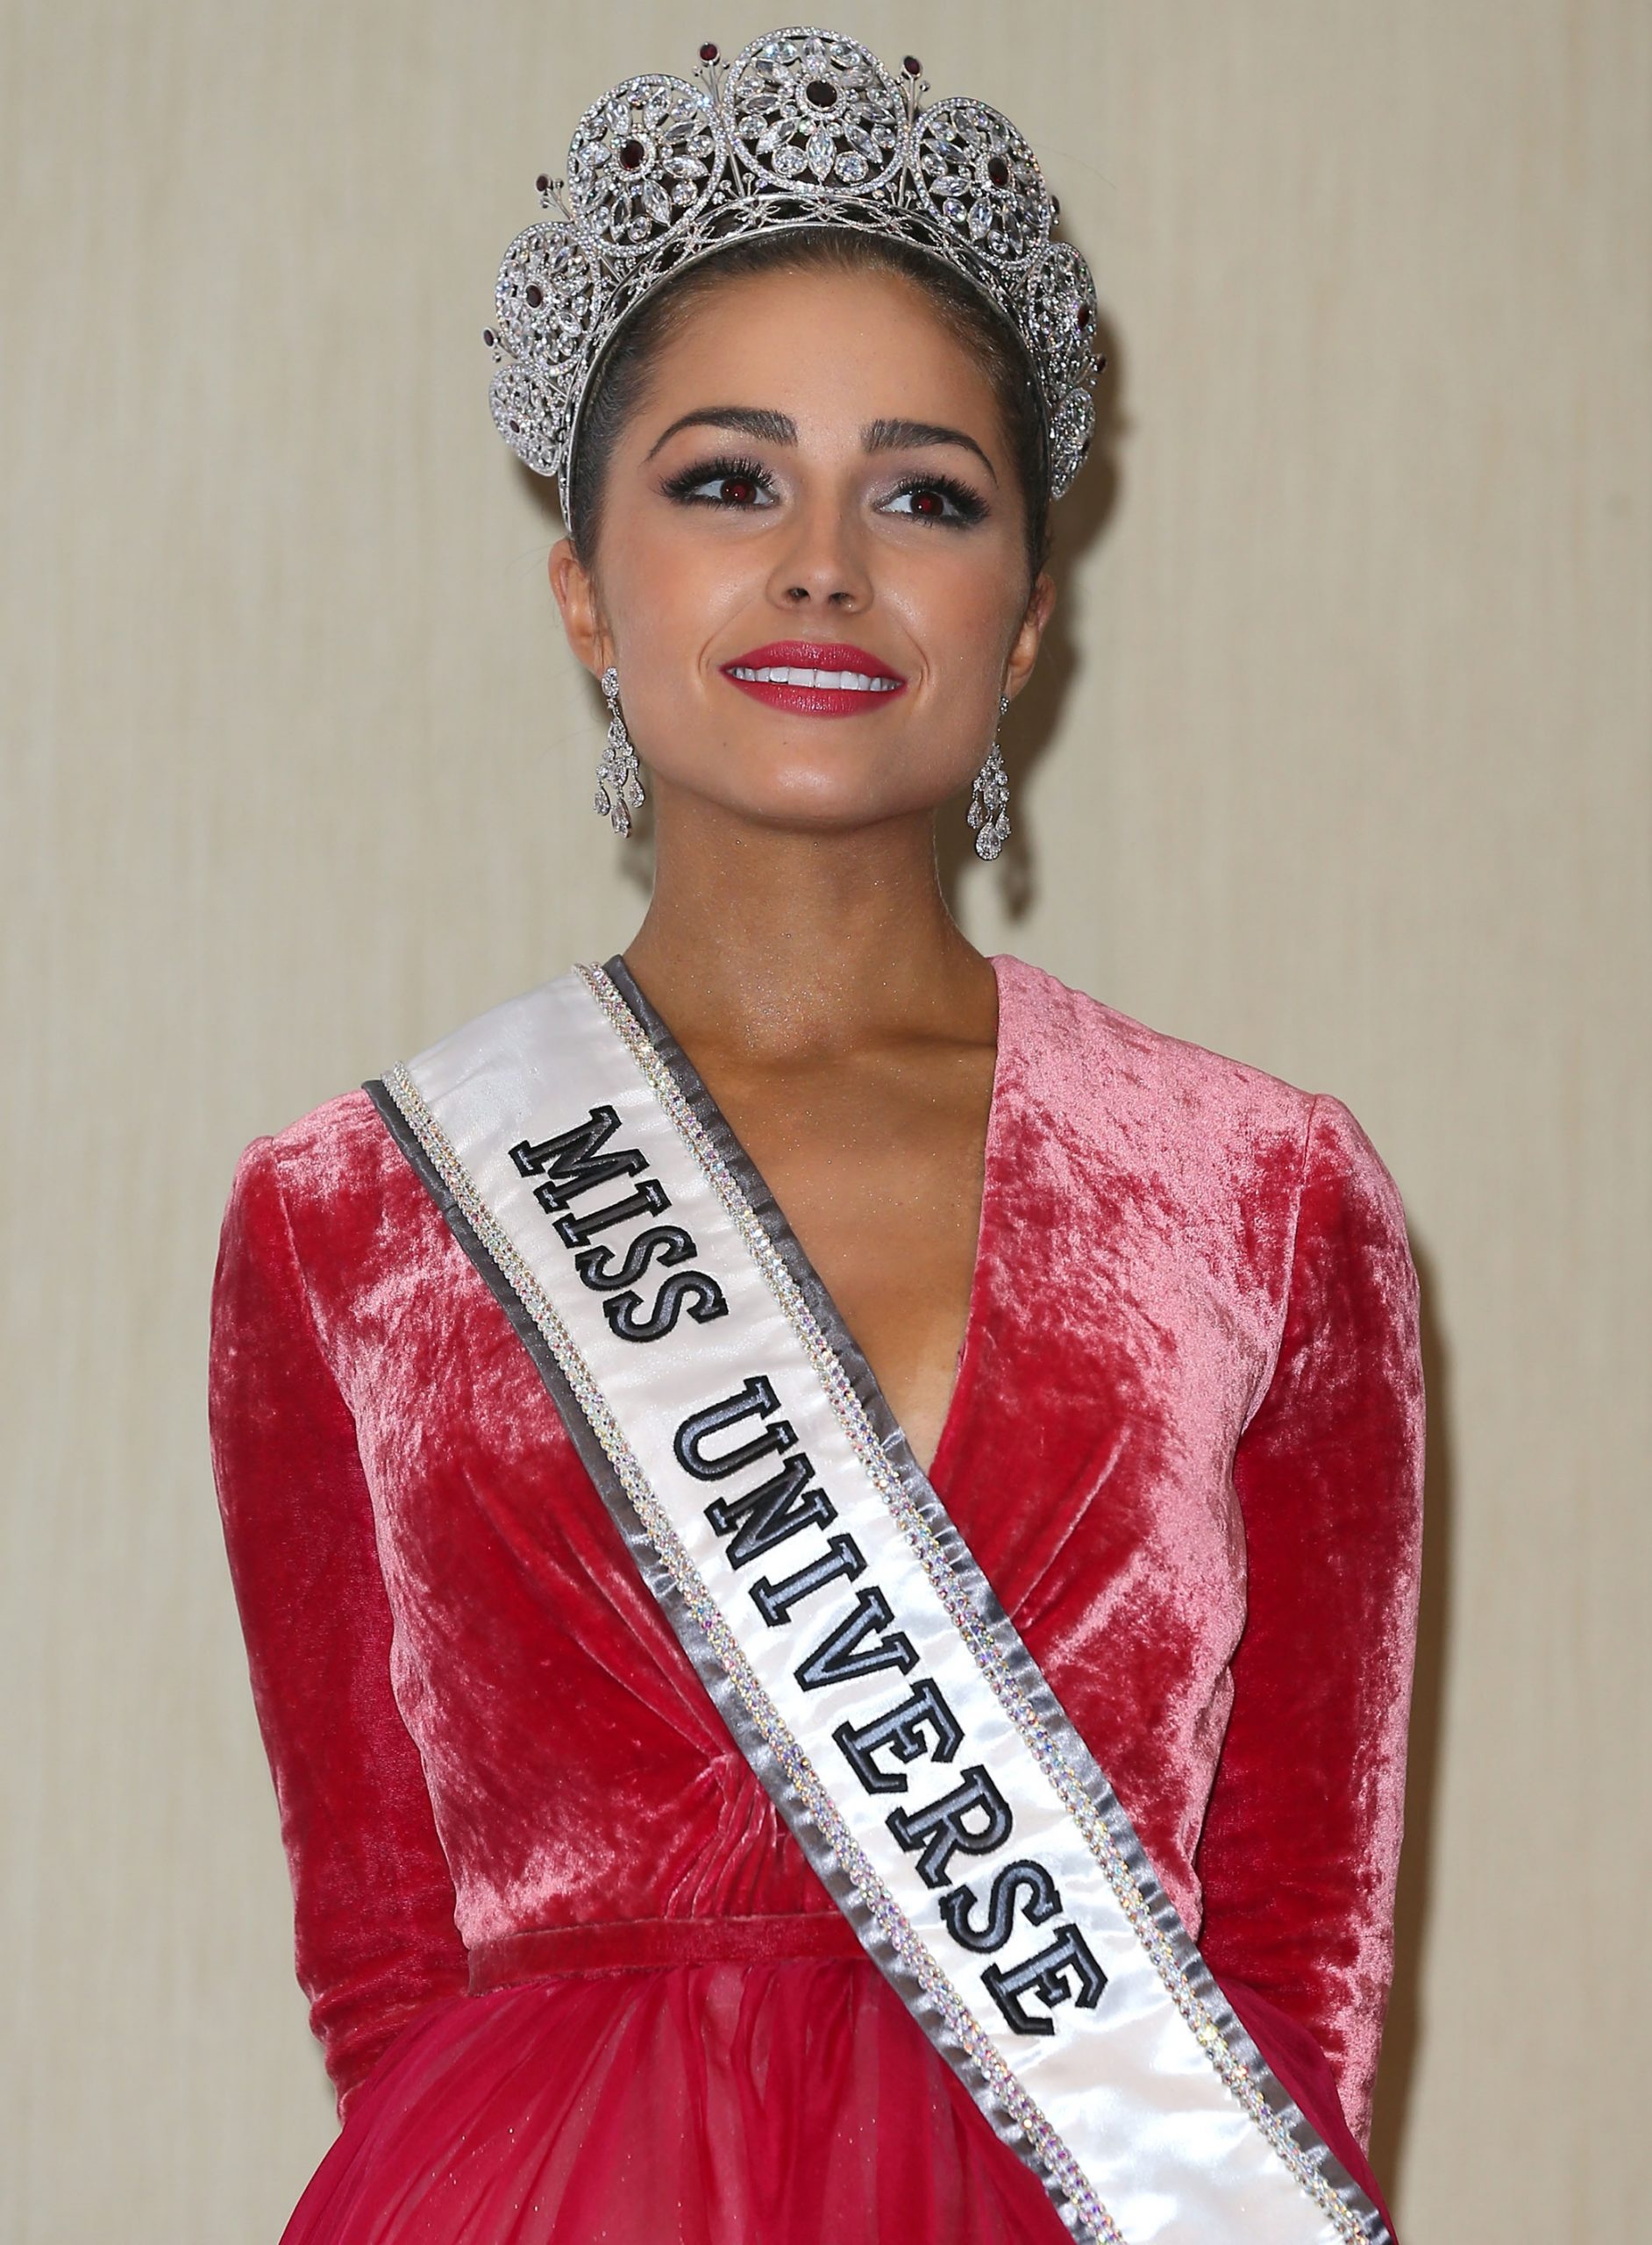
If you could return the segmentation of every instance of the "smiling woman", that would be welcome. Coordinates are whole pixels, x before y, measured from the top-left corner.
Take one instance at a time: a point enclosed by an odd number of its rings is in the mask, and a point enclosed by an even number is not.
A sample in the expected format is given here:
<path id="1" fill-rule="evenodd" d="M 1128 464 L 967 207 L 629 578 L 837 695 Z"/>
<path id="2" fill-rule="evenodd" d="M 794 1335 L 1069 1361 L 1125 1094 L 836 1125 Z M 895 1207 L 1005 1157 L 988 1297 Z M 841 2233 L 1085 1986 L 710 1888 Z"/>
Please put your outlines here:
<path id="1" fill-rule="evenodd" d="M 1346 1107 L 1155 1031 L 959 932 L 936 881 L 936 817 L 965 791 L 984 857 L 1008 830 L 997 723 L 1033 670 L 1053 601 L 1046 513 L 1083 461 L 1096 374 L 1093 291 L 1027 145 L 1006 119 L 829 32 L 788 31 L 682 79 L 627 79 L 577 129 L 563 214 L 511 245 L 497 290 L 495 419 L 565 502 L 548 575 L 569 642 L 610 705 L 595 806 L 623 833 L 648 788 L 657 854 L 650 908 L 623 957 L 559 974 L 246 1151 L 226 1215 L 215 1297 L 211 1417 L 223 1520 L 295 1889 L 298 1962 L 345 2124 L 288 2227 L 292 2242 L 869 2240 L 1384 2245 L 1391 2232 L 1363 2152 L 1388 1984 L 1417 1576 L 1421 1412 L 1414 1279 L 1393 1183 Z"/>
<path id="2" fill-rule="evenodd" d="M 1029 675 L 1055 590 L 1048 574 L 1026 574 L 1029 526 L 1044 513 L 1024 463 L 1042 460 L 1043 443 L 1016 445 L 1017 419 L 1030 413 L 1031 381 L 1009 339 L 984 360 L 985 312 L 974 313 L 967 346 L 928 289 L 858 237 L 815 236 L 746 244 L 666 283 L 666 309 L 652 350 L 618 362 L 623 417 L 595 394 L 600 452 L 578 465 L 572 484 L 574 532 L 552 552 L 551 577 L 572 645 L 595 674 L 615 669 L 627 727 L 648 748 L 661 882 L 670 881 L 681 847 L 724 849 L 723 819 L 773 821 L 802 838 L 832 830 L 905 861 L 941 802 L 966 788 L 990 746 L 998 714 Z M 774 666 L 887 677 L 901 690 L 879 695 L 791 681 L 755 695 L 732 674 Z M 858 725 L 781 727 L 745 701 L 794 716 L 860 718 Z M 808 632 L 776 638 L 776 616 L 807 624 Z"/>

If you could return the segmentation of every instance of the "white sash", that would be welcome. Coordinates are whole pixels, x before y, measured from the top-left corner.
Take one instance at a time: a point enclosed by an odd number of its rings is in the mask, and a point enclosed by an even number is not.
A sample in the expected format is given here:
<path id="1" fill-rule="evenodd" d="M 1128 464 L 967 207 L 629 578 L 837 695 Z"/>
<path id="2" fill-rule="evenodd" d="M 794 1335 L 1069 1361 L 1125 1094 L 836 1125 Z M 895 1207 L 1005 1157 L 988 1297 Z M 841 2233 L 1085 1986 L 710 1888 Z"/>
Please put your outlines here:
<path id="1" fill-rule="evenodd" d="M 1072 2233 L 1109 2245 L 1391 2245 L 1380 2215 L 1261 2061 L 1158 1885 L 1133 1828 L 939 1503 L 788 1227 L 679 1050 L 616 962 L 579 969 L 487 1013 L 367 1088 L 532 1351 L 630 1547 L 736 1739 L 860 1939 L 1000 2135 L 1034 2167 Z"/>

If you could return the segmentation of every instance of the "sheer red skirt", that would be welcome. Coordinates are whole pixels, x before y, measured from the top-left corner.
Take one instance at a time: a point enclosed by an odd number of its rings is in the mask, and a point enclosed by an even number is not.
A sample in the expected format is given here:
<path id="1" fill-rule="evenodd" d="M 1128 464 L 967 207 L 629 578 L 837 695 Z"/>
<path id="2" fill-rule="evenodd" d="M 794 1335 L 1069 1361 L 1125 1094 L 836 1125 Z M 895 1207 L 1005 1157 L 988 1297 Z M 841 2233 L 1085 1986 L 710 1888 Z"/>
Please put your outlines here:
<path id="1" fill-rule="evenodd" d="M 999 2139 L 879 1972 L 862 1957 L 580 1971 L 438 2003 L 406 2028 L 352 2102 L 345 2127 L 294 2212 L 281 2245 L 844 2245 L 898 2237 L 904 2245 L 1059 2245 L 1070 2236 L 1031 2170 Z M 1342 2120 L 1328 2069 L 1313 2041 L 1262 1999 L 1230 1987 L 1230 1999 L 1275 2070 L 1351 2172 L 1375 2195 L 1368 2167 Z"/>

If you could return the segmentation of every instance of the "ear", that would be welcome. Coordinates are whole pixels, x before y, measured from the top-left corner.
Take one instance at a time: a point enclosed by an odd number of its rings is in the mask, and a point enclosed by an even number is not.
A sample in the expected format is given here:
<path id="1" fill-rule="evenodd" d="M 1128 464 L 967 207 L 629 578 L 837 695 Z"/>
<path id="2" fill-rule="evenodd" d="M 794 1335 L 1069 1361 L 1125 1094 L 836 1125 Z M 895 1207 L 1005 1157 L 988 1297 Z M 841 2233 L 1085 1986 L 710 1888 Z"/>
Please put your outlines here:
<path id="1" fill-rule="evenodd" d="M 580 663 L 599 679 L 612 659 L 612 648 L 592 577 L 576 556 L 571 539 L 565 535 L 553 545 L 548 557 L 548 576 L 558 604 L 568 645 Z"/>
<path id="2" fill-rule="evenodd" d="M 1042 571 L 1035 581 L 1024 615 L 1013 641 L 1007 668 L 1005 690 L 1014 698 L 1026 682 L 1033 669 L 1043 633 L 1057 599 L 1057 585 L 1048 571 Z"/>

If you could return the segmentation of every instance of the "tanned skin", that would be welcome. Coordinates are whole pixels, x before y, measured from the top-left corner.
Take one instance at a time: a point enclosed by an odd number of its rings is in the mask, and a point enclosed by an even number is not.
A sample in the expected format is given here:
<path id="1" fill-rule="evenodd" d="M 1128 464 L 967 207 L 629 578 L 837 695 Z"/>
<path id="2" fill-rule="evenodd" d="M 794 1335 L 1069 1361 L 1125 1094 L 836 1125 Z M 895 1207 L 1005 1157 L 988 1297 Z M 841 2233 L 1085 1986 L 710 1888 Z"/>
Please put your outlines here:
<path id="1" fill-rule="evenodd" d="M 612 662 L 654 810 L 657 865 L 652 902 L 625 959 L 766 1180 L 870 1364 L 921 1465 L 933 1459 L 955 1384 L 974 1269 L 997 1030 L 995 975 L 948 914 L 936 873 L 936 813 L 966 792 L 993 739 L 1001 694 L 1017 695 L 1030 674 L 1055 595 L 1047 572 L 1029 588 L 1022 502 L 992 387 L 915 283 L 898 274 L 812 272 L 731 277 L 701 303 L 650 367 L 646 389 L 611 453 L 590 571 L 563 538 L 550 553 L 550 579 L 573 653 L 597 677 Z M 812 638 L 860 646 L 907 681 L 847 717 L 773 709 L 729 681 L 721 666 L 770 642 Z M 730 406 L 788 419 L 795 437 L 700 424 L 666 433 L 683 415 Z M 871 424 L 900 418 L 957 437 L 867 450 Z M 981 510 L 976 519 L 949 493 L 960 485 Z"/>

